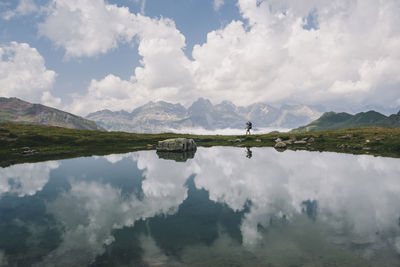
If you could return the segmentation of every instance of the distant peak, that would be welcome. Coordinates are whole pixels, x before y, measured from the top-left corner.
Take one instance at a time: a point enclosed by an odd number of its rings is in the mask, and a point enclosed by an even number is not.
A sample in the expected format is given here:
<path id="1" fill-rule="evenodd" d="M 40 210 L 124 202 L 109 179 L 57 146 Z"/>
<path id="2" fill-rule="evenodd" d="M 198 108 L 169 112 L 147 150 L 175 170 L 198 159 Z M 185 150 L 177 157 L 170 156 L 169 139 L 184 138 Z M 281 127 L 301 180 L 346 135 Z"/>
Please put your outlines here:
<path id="1" fill-rule="evenodd" d="M 6 101 L 14 101 L 27 102 L 25 101 L 24 101 L 16 97 L 8 97 L 10 98 L 4 97 L 0 97 L 1 100 Z"/>
<path id="2" fill-rule="evenodd" d="M 324 112 L 322 116 L 327 116 L 336 115 L 337 113 L 333 111 L 328 111 L 330 112 Z"/>
<path id="3" fill-rule="evenodd" d="M 210 101 L 210 100 L 202 98 L 197 99 L 196 101 L 192 103 L 191 107 L 195 107 L 202 106 L 211 107 L 213 106 L 211 102 Z"/>
<path id="4" fill-rule="evenodd" d="M 192 103 L 204 103 L 211 104 L 210 100 L 206 99 L 201 97 L 202 98 L 198 98 L 195 102 Z"/>
<path id="5" fill-rule="evenodd" d="M 234 106 L 233 102 L 232 102 L 228 100 L 225 100 L 220 103 L 222 105 L 227 105 Z"/>

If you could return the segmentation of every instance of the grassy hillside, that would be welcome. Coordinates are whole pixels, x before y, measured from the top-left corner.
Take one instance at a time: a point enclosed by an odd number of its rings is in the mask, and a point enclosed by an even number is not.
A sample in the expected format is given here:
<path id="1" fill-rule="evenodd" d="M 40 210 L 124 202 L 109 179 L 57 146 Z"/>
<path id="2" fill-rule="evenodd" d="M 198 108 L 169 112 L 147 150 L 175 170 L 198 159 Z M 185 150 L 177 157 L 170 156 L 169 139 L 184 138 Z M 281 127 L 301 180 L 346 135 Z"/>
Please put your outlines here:
<path id="1" fill-rule="evenodd" d="M 56 126 L 75 129 L 100 130 L 105 130 L 100 127 L 94 122 L 72 114 L 56 109 L 39 104 L 34 104 L 15 98 L 8 98 L 0 97 L 0 122 L 7 123 L 7 122 L 25 124 Z"/>
<path id="2" fill-rule="evenodd" d="M 325 130 L 334 130 L 352 128 L 365 127 L 369 126 L 384 127 L 400 127 L 400 111 L 398 114 L 394 114 L 388 117 L 382 114 L 375 111 L 369 111 L 367 112 L 363 112 L 353 115 L 346 113 L 341 113 L 329 112 L 325 113 L 318 119 L 305 126 L 297 128 L 291 131 L 294 133 L 307 132 L 311 132 Z"/>
<path id="3" fill-rule="evenodd" d="M 302 142 L 288 144 L 288 149 L 295 150 L 326 151 L 360 154 L 366 154 L 395 157 L 400 157 L 400 129 L 373 127 L 353 129 L 294 134 L 290 133 L 276 133 L 246 136 L 242 135 L 228 136 L 215 135 L 211 136 L 203 135 L 188 135 L 167 133 L 163 134 L 139 134 L 120 132 L 107 132 L 69 129 L 57 127 L 11 124 L 0 124 L 0 166 L 4 167 L 12 164 L 26 162 L 34 162 L 53 159 L 71 158 L 80 156 L 103 155 L 114 153 L 120 153 L 148 149 L 154 149 L 157 142 L 168 138 L 185 137 L 194 139 L 198 146 L 210 146 L 269 147 L 274 146 L 276 138 L 298 140 Z M 300 140 L 308 140 L 307 143 Z"/>

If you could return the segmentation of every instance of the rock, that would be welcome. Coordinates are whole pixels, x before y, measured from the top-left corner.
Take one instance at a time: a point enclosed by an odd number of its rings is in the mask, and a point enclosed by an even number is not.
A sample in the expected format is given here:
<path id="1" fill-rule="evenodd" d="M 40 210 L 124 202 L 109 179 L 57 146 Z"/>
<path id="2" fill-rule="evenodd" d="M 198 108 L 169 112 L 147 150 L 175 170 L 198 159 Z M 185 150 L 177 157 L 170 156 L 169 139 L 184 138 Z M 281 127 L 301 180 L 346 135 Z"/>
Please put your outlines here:
<path id="1" fill-rule="evenodd" d="M 343 136 L 340 136 L 337 138 L 342 139 L 349 139 L 353 138 L 353 135 L 351 134 L 347 134 Z"/>
<path id="2" fill-rule="evenodd" d="M 290 136 L 289 140 L 293 142 L 296 141 L 296 136 L 292 135 L 293 136 Z"/>
<path id="3" fill-rule="evenodd" d="M 282 142 L 282 139 L 280 138 L 278 138 L 274 141 L 277 143 Z"/>
<path id="4" fill-rule="evenodd" d="M 315 142 L 315 138 L 314 137 L 310 137 L 308 140 L 308 142 Z"/>
<path id="5" fill-rule="evenodd" d="M 22 147 L 21 150 L 22 150 L 21 153 L 23 155 L 32 155 L 37 153 L 37 151 L 35 150 L 30 149 L 30 147 Z"/>
<path id="6" fill-rule="evenodd" d="M 21 153 L 21 154 L 26 155 L 33 155 L 37 153 L 37 151 L 35 150 L 23 150 Z"/>
<path id="7" fill-rule="evenodd" d="M 158 142 L 157 147 L 156 146 L 157 151 L 181 152 L 190 151 L 194 151 L 198 148 L 197 147 L 193 139 L 181 138 L 178 138 L 174 139 L 169 139 L 161 141 Z"/>
<path id="8" fill-rule="evenodd" d="M 292 144 L 292 140 L 287 140 L 283 141 L 285 144 L 290 145 Z"/>
<path id="9" fill-rule="evenodd" d="M 261 142 L 263 140 L 259 139 L 254 140 L 257 142 Z"/>
<path id="10" fill-rule="evenodd" d="M 152 144 L 148 144 L 147 143 L 146 148 L 149 149 L 153 148 L 153 145 Z"/>
<path id="11" fill-rule="evenodd" d="M 307 144 L 307 142 L 303 140 L 299 141 L 295 141 L 294 144 Z"/>
<path id="12" fill-rule="evenodd" d="M 238 143 L 242 142 L 242 140 L 238 138 L 239 139 L 232 139 L 228 140 L 229 142 L 233 142 L 236 143 L 234 142 Z"/>
<path id="13" fill-rule="evenodd" d="M 195 155 L 195 150 L 191 151 L 181 152 L 180 153 L 174 152 L 165 152 L 157 151 L 156 153 L 160 159 L 169 160 L 173 160 L 177 162 L 185 162 L 189 159 L 193 159 Z"/>
<path id="14" fill-rule="evenodd" d="M 277 142 L 274 147 L 280 149 L 285 149 L 287 146 L 287 144 L 283 142 Z"/>

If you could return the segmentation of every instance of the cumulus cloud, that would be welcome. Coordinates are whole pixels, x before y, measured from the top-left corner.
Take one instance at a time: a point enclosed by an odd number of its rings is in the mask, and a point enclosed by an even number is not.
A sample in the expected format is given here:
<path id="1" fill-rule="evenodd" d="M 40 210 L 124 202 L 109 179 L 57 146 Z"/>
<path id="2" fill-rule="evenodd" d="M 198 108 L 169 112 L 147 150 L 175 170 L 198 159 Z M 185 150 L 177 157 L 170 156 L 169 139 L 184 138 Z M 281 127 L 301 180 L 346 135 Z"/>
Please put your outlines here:
<path id="1" fill-rule="evenodd" d="M 52 0 L 47 18 L 39 27 L 41 35 L 46 36 L 58 46 L 65 48 L 67 57 L 94 56 L 116 48 L 119 43 L 138 41 L 138 53 L 143 58 L 128 81 L 109 74 L 104 79 L 91 81 L 87 94 L 77 95 L 68 109 L 83 114 L 103 108 L 118 110 L 122 108 L 130 110 L 151 100 L 163 100 L 187 104 L 200 97 L 208 98 L 215 102 L 230 100 L 236 104 L 245 105 L 256 102 L 304 104 L 323 104 L 331 108 L 340 109 L 348 106 L 379 105 L 394 107 L 400 102 L 399 90 L 400 80 L 400 27 L 400 2 L 396 0 L 380 1 L 336 0 L 332 1 L 312 0 L 291 1 L 265 0 L 237 0 L 242 20 L 233 21 L 220 29 L 207 33 L 207 42 L 194 46 L 191 60 L 184 54 L 185 38 L 176 28 L 172 20 L 161 18 L 152 18 L 132 13 L 126 8 L 108 4 L 104 0 L 88 1 Z M 215 0 L 215 7 L 219 7 L 224 1 Z"/>
<path id="2" fill-rule="evenodd" d="M 133 74 L 129 80 L 124 80 L 117 76 L 111 74 L 100 80 L 92 80 L 86 94 L 75 96 L 74 101 L 67 109 L 78 114 L 84 114 L 104 108 L 115 110 L 123 109 L 130 110 L 151 100 L 156 101 L 162 99 L 174 102 L 184 102 L 188 100 L 193 92 L 194 86 L 191 73 L 192 65 L 191 61 L 186 57 L 183 51 L 185 44 L 185 37 L 177 30 L 173 21 L 169 19 L 152 19 L 141 15 L 137 15 L 136 20 L 140 25 L 140 29 L 137 33 L 137 37 L 139 42 L 138 49 L 139 56 L 142 56 L 141 66 L 136 68 Z"/>
<path id="3" fill-rule="evenodd" d="M 59 107 L 61 103 L 61 98 L 55 97 L 48 91 L 44 91 L 41 98 L 41 103 L 48 106 L 55 107 Z"/>
<path id="4" fill-rule="evenodd" d="M 108 5 L 102 0 L 52 0 L 48 8 L 48 14 L 44 22 L 39 24 L 39 34 L 48 38 L 58 46 L 65 48 L 67 57 L 71 57 L 94 56 L 98 54 L 105 53 L 112 49 L 116 48 L 119 42 L 130 42 L 137 32 L 136 21 L 136 16 L 128 11 L 128 7 L 118 7 L 115 5 Z"/>
<path id="5" fill-rule="evenodd" d="M 16 8 L 12 10 L 9 10 L 5 12 L 2 14 L 2 18 L 6 20 L 9 20 L 15 17 L 20 16 L 28 15 L 36 12 L 40 10 L 33 0 L 19 0 L 19 2 Z"/>
<path id="6" fill-rule="evenodd" d="M 244 242 L 238 248 L 232 240 L 219 246 L 216 239 L 211 248 L 232 250 L 232 242 L 237 254 L 244 248 L 246 255 L 256 247 L 262 248 L 253 255 L 265 255 L 266 244 L 271 243 L 271 233 L 276 227 L 271 226 L 271 220 L 284 215 L 287 220 L 285 235 L 292 245 L 300 238 L 298 229 L 307 229 L 309 223 L 310 229 L 329 243 L 338 238 L 346 246 L 359 240 L 366 240 L 365 244 L 357 250 L 357 254 L 366 256 L 372 249 L 378 251 L 392 245 L 399 253 L 400 243 L 398 220 L 400 210 L 398 205 L 387 205 L 400 202 L 400 185 L 398 181 L 400 166 L 397 159 L 359 155 L 297 151 L 278 152 L 271 148 L 253 148 L 253 158 L 245 158 L 246 148 L 213 147 L 209 148 L 199 148 L 194 158 L 184 162 L 160 159 L 154 151 L 144 151 L 96 158 L 96 163 L 104 167 L 105 160 L 114 163 L 129 157 L 141 172 L 125 179 L 128 184 L 131 179 L 140 179 L 143 195 L 138 199 L 134 193 L 122 194 L 124 183 L 110 183 L 102 179 L 95 179 L 97 171 L 84 175 L 64 174 L 69 185 L 51 201 L 46 202 L 46 210 L 63 228 L 62 240 L 58 246 L 47 255 L 39 265 L 80 266 L 87 265 L 107 250 L 106 246 L 114 242 L 113 229 L 133 226 L 136 222 L 162 214 L 166 216 L 177 213 L 180 205 L 188 196 L 187 179 L 193 176 L 196 188 L 207 190 L 209 200 L 223 204 L 235 211 L 243 211 L 244 207 L 248 207 L 239 225 Z M 0 169 L 0 195 L 13 194 L 22 197 L 36 194 L 47 184 L 51 171 L 59 167 L 61 163 L 52 161 L 32 164 L 22 164 Z M 317 201 L 317 213 L 315 222 L 299 220 L 305 200 Z M 198 257 L 201 247 L 189 245 L 182 247 L 184 256 L 190 250 Z M 0 250 L 0 263 L 7 264 L 5 253 Z M 148 250 L 159 251 L 154 243 Z M 299 251 L 297 247 L 291 245 L 289 249 Z M 71 253 L 76 253 L 77 257 L 70 257 Z M 117 165 L 107 164 L 112 167 Z"/>
<path id="7" fill-rule="evenodd" d="M 51 170 L 59 168 L 59 163 L 54 161 L 50 161 L 48 162 L 39 163 L 31 164 L 23 164 L 15 165 L 5 168 L 0 168 L 0 196 L 6 193 L 16 194 L 21 197 L 28 195 L 33 195 L 37 192 L 41 190 L 48 181 L 50 177 Z"/>
<path id="8" fill-rule="evenodd" d="M 146 90 L 138 90 L 134 83 L 122 79 L 114 75 L 110 74 L 100 81 L 93 79 L 90 83 L 87 93 L 84 95 L 75 95 L 74 99 L 71 105 L 65 108 L 76 114 L 83 114 L 105 108 L 114 110 L 125 109 L 130 110 L 133 105 L 141 103 L 147 95 Z"/>
<path id="9" fill-rule="evenodd" d="M 261 227 L 273 231 L 275 227 L 270 227 L 271 219 L 285 217 L 288 221 L 288 233 L 300 224 L 304 230 L 303 220 L 297 221 L 303 212 L 302 202 L 308 200 L 317 202 L 317 220 L 311 225 L 313 233 L 322 233 L 324 240 L 334 237 L 343 236 L 346 245 L 355 239 L 370 240 L 374 248 L 382 248 L 392 244 L 398 249 L 400 243 L 398 223 L 399 207 L 387 203 L 400 203 L 400 186 L 398 182 L 400 167 L 397 159 L 385 158 L 376 158 L 371 156 L 297 151 L 278 152 L 272 148 L 254 148 L 251 160 L 246 158 L 246 148 L 211 147 L 213 148 L 199 148 L 194 158 L 184 162 L 160 159 L 153 151 L 144 151 L 96 158 L 96 164 L 103 166 L 106 160 L 110 162 L 109 167 L 121 160 L 131 159 L 141 173 L 126 177 L 128 184 L 130 179 L 144 178 L 141 184 L 142 195 L 139 199 L 135 193 L 122 194 L 125 183 L 110 183 L 100 179 L 92 180 L 90 172 L 85 175 L 67 175 L 67 180 L 70 186 L 52 201 L 46 203 L 46 209 L 63 227 L 63 237 L 60 245 L 44 258 L 41 265 L 50 266 L 57 264 L 61 266 L 82 266 L 90 264 L 98 256 L 105 252 L 105 246 L 114 242 L 113 230 L 133 226 L 138 221 L 161 215 L 167 216 L 175 214 L 188 196 L 187 179 L 193 176 L 196 188 L 206 190 L 211 201 L 223 204 L 235 211 L 243 211 L 248 208 L 241 221 L 240 228 L 246 250 L 261 244 L 266 245 L 271 239 L 265 239 L 269 231 L 260 231 Z M 0 193 L 14 193 L 20 196 L 33 195 L 46 184 L 51 170 L 60 166 L 56 161 L 33 164 L 15 165 L 0 171 Z M 34 182 L 31 178 L 40 176 L 44 178 Z M 76 251 L 80 251 L 76 257 L 69 256 Z M 372 248 L 365 243 L 365 252 Z M 183 246 L 184 250 L 194 248 L 191 246 Z M 266 246 L 262 246 L 264 254 Z M 2 258 L 0 250 L 0 263 Z"/>
<path id="10" fill-rule="evenodd" d="M 239 0 L 238 4 L 243 18 L 248 19 L 248 24 L 238 21 L 234 21 L 222 29 L 209 33 L 206 44 L 194 46 L 193 55 L 196 66 L 196 83 L 200 88 L 209 89 L 212 99 L 223 100 L 228 90 L 232 92 L 232 101 L 243 104 L 259 100 L 270 102 L 287 102 L 341 104 L 389 103 L 394 106 L 393 100 L 398 94 L 399 76 L 394 74 L 400 69 L 399 44 L 400 31 L 397 26 L 400 22 L 397 14 L 400 9 L 399 1 L 330 1 L 267 1 Z M 317 17 L 319 26 L 315 29 L 304 29 L 305 19 L 311 11 Z"/>
<path id="11" fill-rule="evenodd" d="M 153 217 L 160 214 L 168 215 L 176 212 L 179 206 L 187 196 L 187 190 L 185 183 L 191 172 L 185 172 L 185 163 L 177 167 L 175 162 L 167 161 L 160 161 L 154 151 L 143 151 L 136 153 L 131 153 L 114 157 L 105 156 L 108 161 L 115 163 L 124 158 L 131 158 L 138 166 L 139 170 L 143 170 L 144 180 L 142 186 L 144 195 L 142 199 L 138 199 L 133 195 L 122 197 L 121 188 L 112 187 L 112 185 L 99 182 L 87 182 L 77 177 L 68 177 L 72 189 L 60 195 L 55 201 L 48 204 L 47 208 L 65 227 L 62 243 L 45 258 L 42 265 L 54 265 L 54 261 L 63 266 L 84 266 L 89 264 L 106 250 L 104 246 L 113 242 L 112 230 L 128 226 L 132 226 L 139 220 Z M 78 250 L 83 252 L 76 257 L 70 258 L 71 253 Z M 166 174 L 165 169 L 172 170 Z"/>
<path id="12" fill-rule="evenodd" d="M 53 85 L 55 81 L 56 74 L 53 70 L 48 70 L 45 65 L 44 59 L 35 48 L 30 47 L 29 44 L 23 43 L 12 42 L 6 45 L 0 45 L 0 95 L 4 97 L 19 97 L 25 100 L 36 102 L 42 100 L 46 101 L 52 99 L 52 102 L 59 102 L 57 99 L 51 96 L 50 89 Z"/>
<path id="13" fill-rule="evenodd" d="M 394 201 L 398 198 L 396 194 L 400 189 L 393 174 L 400 172 L 400 168 L 394 159 L 363 156 L 346 155 L 334 153 L 287 152 L 283 153 L 277 152 L 273 149 L 253 149 L 252 160 L 237 160 L 245 157 L 245 151 L 240 149 L 234 150 L 227 148 L 214 148 L 200 149 L 189 168 L 196 170 L 195 182 L 197 187 L 206 189 L 210 195 L 210 199 L 226 204 L 234 210 L 242 210 L 248 200 L 252 202 L 250 212 L 245 215 L 241 227 L 244 242 L 248 244 L 256 244 L 262 236 L 258 230 L 259 224 L 267 228 L 272 217 L 285 215 L 289 219 L 300 213 L 302 208 L 301 203 L 306 200 L 316 200 L 318 204 L 318 220 L 332 227 L 345 227 L 346 223 L 353 226 L 349 236 L 374 236 L 377 231 L 386 232 L 396 228 L 396 215 L 399 211 L 397 207 L 389 206 L 385 203 Z M 335 161 L 335 165 L 329 164 Z M 261 168 L 256 166 L 265 166 Z"/>

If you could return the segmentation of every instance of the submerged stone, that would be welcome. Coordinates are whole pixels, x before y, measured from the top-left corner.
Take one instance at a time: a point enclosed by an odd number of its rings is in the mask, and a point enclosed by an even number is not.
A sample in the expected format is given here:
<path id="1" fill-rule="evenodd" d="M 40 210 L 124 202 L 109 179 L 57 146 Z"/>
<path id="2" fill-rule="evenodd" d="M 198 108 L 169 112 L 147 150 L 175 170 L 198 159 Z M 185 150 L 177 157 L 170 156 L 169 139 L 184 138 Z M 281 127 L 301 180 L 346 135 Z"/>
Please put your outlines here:
<path id="1" fill-rule="evenodd" d="M 162 159 L 169 160 L 173 160 L 177 162 L 185 162 L 189 159 L 193 159 L 196 151 L 194 150 L 190 151 L 180 152 L 169 152 L 163 151 L 165 152 L 159 151 L 156 152 L 159 158 Z"/>
<path id="2" fill-rule="evenodd" d="M 287 146 L 287 144 L 283 142 L 277 142 L 274 147 L 280 149 L 285 149 Z"/>

